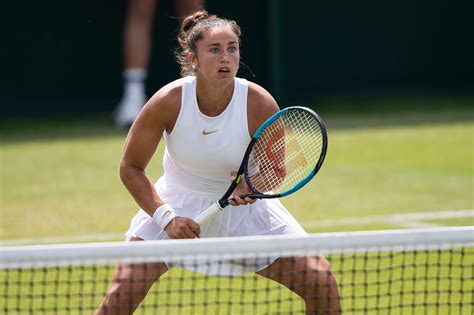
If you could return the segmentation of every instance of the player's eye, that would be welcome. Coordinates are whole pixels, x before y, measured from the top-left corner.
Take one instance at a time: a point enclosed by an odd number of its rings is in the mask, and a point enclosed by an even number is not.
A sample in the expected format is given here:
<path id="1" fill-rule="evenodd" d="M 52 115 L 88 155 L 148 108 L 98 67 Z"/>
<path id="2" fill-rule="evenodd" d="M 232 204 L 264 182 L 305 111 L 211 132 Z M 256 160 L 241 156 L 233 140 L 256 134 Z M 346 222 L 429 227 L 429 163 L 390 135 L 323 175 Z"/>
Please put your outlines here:
<path id="1" fill-rule="evenodd" d="M 214 54 L 215 54 L 219 53 L 220 49 L 216 47 L 212 47 L 211 49 L 210 47 L 210 52 Z"/>
<path id="2" fill-rule="evenodd" d="M 228 50 L 230 53 L 234 53 L 238 51 L 237 47 L 233 46 L 232 46 L 228 48 Z"/>

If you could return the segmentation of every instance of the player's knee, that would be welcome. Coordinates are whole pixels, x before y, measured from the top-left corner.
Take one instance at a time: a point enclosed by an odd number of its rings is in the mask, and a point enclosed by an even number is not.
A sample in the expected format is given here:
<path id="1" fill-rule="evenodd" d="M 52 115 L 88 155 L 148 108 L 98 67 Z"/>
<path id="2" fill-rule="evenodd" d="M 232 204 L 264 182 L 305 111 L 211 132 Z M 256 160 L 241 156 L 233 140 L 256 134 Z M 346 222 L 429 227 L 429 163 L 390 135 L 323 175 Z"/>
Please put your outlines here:
<path id="1" fill-rule="evenodd" d="M 146 295 L 148 290 L 148 286 L 144 284 L 142 279 L 134 277 L 134 273 L 133 269 L 126 266 L 117 266 L 116 274 L 108 290 L 104 299 L 95 314 L 132 314 Z"/>
<path id="2" fill-rule="evenodd" d="M 319 264 L 317 268 L 316 267 L 314 272 L 316 276 L 316 283 L 321 290 L 325 290 L 334 294 L 335 290 L 337 293 L 337 282 L 336 277 L 330 266 L 329 262 L 323 257 L 319 257 Z"/>
<path id="3" fill-rule="evenodd" d="M 335 275 L 331 269 L 329 262 L 323 257 L 307 257 L 304 270 L 301 275 L 302 279 L 302 285 L 298 286 L 295 291 L 302 297 L 306 299 L 314 299 L 316 295 L 320 298 L 325 298 L 329 296 L 336 295 L 337 297 L 337 283 Z"/>
<path id="4" fill-rule="evenodd" d="M 117 315 L 128 314 L 132 314 L 136 309 L 146 294 L 146 291 L 142 292 L 135 292 L 127 290 L 129 287 L 125 288 L 118 285 L 113 285 L 108 291 L 104 300 L 100 306 L 97 310 L 95 314 L 106 314 L 110 315 L 112 314 Z"/>

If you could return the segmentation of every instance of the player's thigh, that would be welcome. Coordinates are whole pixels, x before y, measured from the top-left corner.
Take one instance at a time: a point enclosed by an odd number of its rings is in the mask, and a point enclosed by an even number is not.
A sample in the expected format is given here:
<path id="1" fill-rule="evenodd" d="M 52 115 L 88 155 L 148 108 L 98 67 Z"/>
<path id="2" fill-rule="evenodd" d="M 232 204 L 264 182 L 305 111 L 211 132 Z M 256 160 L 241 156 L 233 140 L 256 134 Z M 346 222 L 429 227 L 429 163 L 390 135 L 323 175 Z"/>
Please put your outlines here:
<path id="1" fill-rule="evenodd" d="M 276 260 L 266 268 L 258 272 L 258 274 L 278 282 L 290 288 L 306 283 L 307 284 L 317 282 L 326 282 L 324 278 L 331 277 L 332 275 L 330 265 L 324 256 L 304 256 L 302 257 L 281 257 Z"/>
<path id="2" fill-rule="evenodd" d="M 165 264 L 161 263 L 134 263 L 132 264 L 119 264 L 117 265 L 114 273 L 112 286 L 121 291 L 132 289 L 148 290 L 158 278 L 168 270 Z"/>
<path id="3" fill-rule="evenodd" d="M 147 291 L 158 279 L 162 275 L 168 270 L 166 264 L 161 262 L 155 263 L 127 263 L 117 265 L 114 274 L 112 287 L 120 291 L 124 290 L 137 289 Z M 144 241 L 141 239 L 133 236 L 130 241 Z"/>

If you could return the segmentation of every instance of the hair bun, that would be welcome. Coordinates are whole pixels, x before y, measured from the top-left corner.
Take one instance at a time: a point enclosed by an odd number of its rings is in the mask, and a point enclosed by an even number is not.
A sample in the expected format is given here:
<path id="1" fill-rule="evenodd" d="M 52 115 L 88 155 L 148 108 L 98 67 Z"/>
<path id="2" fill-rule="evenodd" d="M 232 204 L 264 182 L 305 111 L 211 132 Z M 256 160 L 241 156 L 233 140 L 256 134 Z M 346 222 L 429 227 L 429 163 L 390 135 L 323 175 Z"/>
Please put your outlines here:
<path id="1" fill-rule="evenodd" d="M 209 13 L 205 10 L 199 10 L 201 11 L 197 11 L 193 14 L 188 16 L 184 19 L 182 23 L 181 30 L 186 33 L 190 30 L 199 22 L 207 19 L 210 17 Z"/>

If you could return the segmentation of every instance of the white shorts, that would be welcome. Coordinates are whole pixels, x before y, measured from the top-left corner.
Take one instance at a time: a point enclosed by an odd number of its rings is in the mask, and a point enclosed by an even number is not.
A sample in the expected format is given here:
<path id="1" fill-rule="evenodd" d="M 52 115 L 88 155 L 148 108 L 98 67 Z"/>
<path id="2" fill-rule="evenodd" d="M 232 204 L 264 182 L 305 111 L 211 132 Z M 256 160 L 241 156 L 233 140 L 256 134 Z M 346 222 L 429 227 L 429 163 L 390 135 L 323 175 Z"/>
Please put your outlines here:
<path id="1" fill-rule="evenodd" d="M 308 235 L 301 226 L 281 203 L 278 199 L 264 199 L 248 205 L 234 207 L 230 206 L 206 224 L 201 227 L 201 238 L 267 235 L 283 235 L 287 234 Z M 162 176 L 154 186 L 161 199 L 173 207 L 177 216 L 193 218 L 213 204 L 217 200 L 185 192 L 169 184 Z M 130 228 L 126 233 L 127 241 L 132 237 L 138 237 L 145 240 L 159 240 L 168 238 L 167 233 L 159 227 L 147 213 L 140 209 L 131 221 Z M 241 260 L 235 264 L 229 261 L 229 266 L 224 268 L 221 261 L 218 270 L 207 265 L 200 268 L 193 268 L 194 271 L 210 274 L 222 274 L 235 275 L 258 271 L 264 269 L 278 257 L 274 257 L 271 261 L 267 259 L 260 261 L 249 262 L 243 264 Z M 176 264 L 168 264 L 170 268 Z"/>

